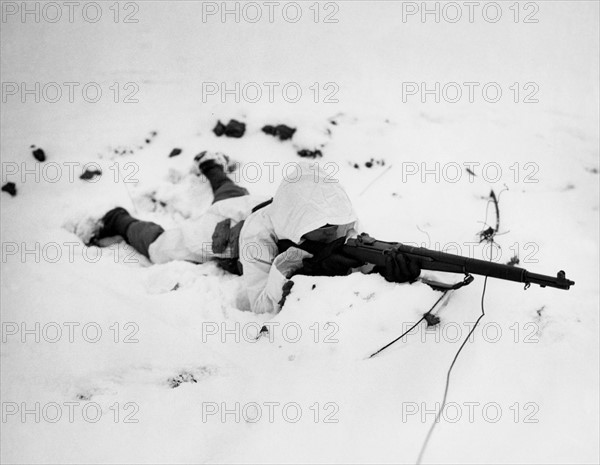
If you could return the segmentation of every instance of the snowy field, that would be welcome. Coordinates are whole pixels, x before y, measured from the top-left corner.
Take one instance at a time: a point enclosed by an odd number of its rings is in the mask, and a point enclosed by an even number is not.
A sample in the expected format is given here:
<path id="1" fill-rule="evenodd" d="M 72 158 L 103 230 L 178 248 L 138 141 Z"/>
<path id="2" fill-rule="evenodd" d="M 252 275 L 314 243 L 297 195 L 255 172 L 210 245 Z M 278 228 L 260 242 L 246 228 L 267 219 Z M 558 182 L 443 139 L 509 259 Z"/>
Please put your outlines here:
<path id="1" fill-rule="evenodd" d="M 18 192 L 1 194 L 2 275 L 1 280 L 1 462 L 10 463 L 417 463 L 452 463 L 599 463 L 599 426 L 599 3 L 591 1 L 481 2 L 475 7 L 461 3 L 366 1 L 253 3 L 176 1 L 106 2 L 79 5 L 1 2 L 1 134 L 2 185 L 13 181 Z M 84 247 L 72 227 L 82 218 L 121 205 L 140 218 L 170 227 L 200 215 L 213 199 L 207 180 L 189 173 L 193 157 L 202 150 L 221 150 L 240 163 L 235 178 L 253 193 L 271 197 L 284 176 L 293 176 L 295 162 L 316 163 L 345 186 L 360 218 L 362 230 L 375 237 L 488 260 L 490 249 L 501 264 L 517 256 L 525 269 L 554 276 L 560 268 L 577 284 L 568 291 L 488 279 L 484 300 L 485 315 L 453 366 L 446 405 L 424 451 L 423 445 L 443 398 L 448 367 L 481 312 L 484 277 L 446 297 L 436 311 L 441 324 L 428 329 L 424 323 L 373 359 L 368 356 L 415 324 L 442 294 L 422 283 L 393 285 L 377 275 L 352 274 L 346 277 L 295 277 L 292 292 L 279 315 L 256 315 L 249 311 L 242 279 L 219 270 L 215 265 L 177 262 L 154 266 L 123 242 L 106 248 Z M 496 222 L 490 191 L 499 196 L 500 223 L 494 250 L 479 241 L 479 233 Z M 247 123 L 242 138 L 216 137 L 212 130 L 218 120 Z M 281 141 L 260 131 L 266 125 L 286 124 L 297 129 L 291 140 Z M 323 157 L 303 161 L 298 150 L 321 150 Z M 103 173 L 89 181 L 78 178 L 87 167 Z M 35 160 L 31 145 L 44 149 L 46 161 Z M 438 274 L 438 278 L 454 283 L 462 276 Z M 265 322 L 270 333 L 254 339 Z"/>

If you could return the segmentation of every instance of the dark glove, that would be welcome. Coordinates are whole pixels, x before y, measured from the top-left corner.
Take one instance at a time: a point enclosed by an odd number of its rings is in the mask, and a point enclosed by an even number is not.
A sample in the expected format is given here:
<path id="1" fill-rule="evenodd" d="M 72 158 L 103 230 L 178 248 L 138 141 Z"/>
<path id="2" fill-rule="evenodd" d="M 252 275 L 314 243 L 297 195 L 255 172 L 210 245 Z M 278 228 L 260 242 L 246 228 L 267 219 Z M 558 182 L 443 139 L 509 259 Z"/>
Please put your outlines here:
<path id="1" fill-rule="evenodd" d="M 419 265 L 416 261 L 411 261 L 409 257 L 401 253 L 393 251 L 390 251 L 386 256 L 385 265 L 376 267 L 372 271 L 378 273 L 382 276 L 389 282 L 401 283 L 408 282 L 415 282 L 419 275 L 420 275 L 421 269 Z"/>
<path id="2" fill-rule="evenodd" d="M 300 247 L 312 253 L 313 257 L 304 259 L 302 268 L 294 274 L 313 276 L 344 276 L 348 274 L 351 268 L 355 268 L 364 265 L 364 262 L 343 254 L 341 249 L 345 242 L 345 237 L 341 237 L 333 242 L 326 244 L 312 242 L 309 244 L 302 243 Z"/>

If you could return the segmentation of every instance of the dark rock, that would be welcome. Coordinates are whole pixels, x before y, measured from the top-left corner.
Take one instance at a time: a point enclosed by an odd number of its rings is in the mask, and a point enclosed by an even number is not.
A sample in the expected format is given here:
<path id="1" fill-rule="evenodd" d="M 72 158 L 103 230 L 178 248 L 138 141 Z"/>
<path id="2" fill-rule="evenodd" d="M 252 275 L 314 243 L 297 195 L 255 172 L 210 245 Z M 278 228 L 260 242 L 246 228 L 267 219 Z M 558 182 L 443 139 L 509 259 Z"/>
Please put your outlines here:
<path id="1" fill-rule="evenodd" d="M 87 170 L 80 175 L 80 179 L 84 180 L 88 180 L 92 179 L 96 176 L 100 176 L 102 175 L 102 171 L 98 169 L 85 169 Z"/>
<path id="2" fill-rule="evenodd" d="M 213 131 L 219 138 L 223 134 L 228 137 L 240 138 L 244 135 L 246 127 L 245 123 L 240 122 L 236 120 L 232 119 L 225 127 L 219 120 Z"/>
<path id="3" fill-rule="evenodd" d="M 276 127 L 271 125 L 265 125 L 262 129 L 263 132 L 270 135 L 274 136 L 278 135 L 276 133 Z"/>
<path id="4" fill-rule="evenodd" d="M 1 189 L 2 191 L 6 192 L 12 196 L 16 196 L 17 192 L 15 183 L 11 182 L 7 182 Z"/>
<path id="5" fill-rule="evenodd" d="M 440 323 L 440 318 L 437 316 L 430 313 L 427 313 L 423 315 L 428 327 L 433 326 L 435 326 Z"/>
<path id="6" fill-rule="evenodd" d="M 292 128 L 285 125 L 279 125 L 275 126 L 267 125 L 262 128 L 262 131 L 265 133 L 277 137 L 282 141 L 286 140 L 291 139 L 296 131 L 296 128 Z"/>
<path id="7" fill-rule="evenodd" d="M 385 160 L 383 159 L 378 159 L 370 158 L 369 160 L 364 162 L 358 163 L 350 162 L 350 165 L 354 167 L 356 169 L 360 169 L 363 165 L 367 168 L 372 168 L 378 166 L 385 166 Z"/>
<path id="8" fill-rule="evenodd" d="M 44 151 L 40 148 L 36 148 L 32 153 L 33 153 L 34 158 L 40 162 L 44 162 L 46 160 L 46 156 Z"/>
<path id="9" fill-rule="evenodd" d="M 225 132 L 225 126 L 219 121 L 218 120 L 217 124 L 213 130 L 213 131 L 217 137 L 218 137 L 222 136 Z"/>
<path id="10" fill-rule="evenodd" d="M 177 156 L 181 154 L 182 153 L 182 149 L 176 148 L 174 148 L 169 155 L 169 158 Z"/>
<path id="11" fill-rule="evenodd" d="M 184 371 L 179 374 L 173 377 L 172 377 L 167 380 L 168 385 L 172 388 L 177 388 L 183 383 L 196 383 L 199 381 L 193 376 L 195 374 Z"/>
<path id="12" fill-rule="evenodd" d="M 228 137 L 242 137 L 246 131 L 246 124 L 240 122 L 233 119 L 228 122 L 225 131 L 225 135 Z"/>
<path id="13" fill-rule="evenodd" d="M 519 264 L 520 262 L 519 258 L 515 255 L 516 256 L 511 257 L 509 261 L 506 264 L 510 266 L 514 266 Z"/>
<path id="14" fill-rule="evenodd" d="M 300 157 L 307 158 L 319 158 L 323 156 L 321 151 L 319 150 L 312 151 L 310 150 L 304 149 L 297 152 L 297 153 Z"/>
<path id="15" fill-rule="evenodd" d="M 231 120 L 228 124 L 225 129 L 225 135 L 228 137 L 240 138 L 244 135 L 246 127 L 245 123 L 239 122 L 235 120 Z"/>

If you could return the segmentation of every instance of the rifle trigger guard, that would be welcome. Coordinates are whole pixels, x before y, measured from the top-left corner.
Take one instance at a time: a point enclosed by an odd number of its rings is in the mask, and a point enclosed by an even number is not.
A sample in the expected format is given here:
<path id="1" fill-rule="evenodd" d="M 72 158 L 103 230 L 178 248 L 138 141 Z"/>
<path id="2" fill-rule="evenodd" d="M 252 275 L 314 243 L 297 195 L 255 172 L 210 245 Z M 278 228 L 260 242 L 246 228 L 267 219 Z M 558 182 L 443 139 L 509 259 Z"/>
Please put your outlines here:
<path id="1" fill-rule="evenodd" d="M 525 282 L 524 289 L 525 290 L 527 290 L 531 285 L 530 281 L 529 283 L 528 281 L 526 284 Z"/>

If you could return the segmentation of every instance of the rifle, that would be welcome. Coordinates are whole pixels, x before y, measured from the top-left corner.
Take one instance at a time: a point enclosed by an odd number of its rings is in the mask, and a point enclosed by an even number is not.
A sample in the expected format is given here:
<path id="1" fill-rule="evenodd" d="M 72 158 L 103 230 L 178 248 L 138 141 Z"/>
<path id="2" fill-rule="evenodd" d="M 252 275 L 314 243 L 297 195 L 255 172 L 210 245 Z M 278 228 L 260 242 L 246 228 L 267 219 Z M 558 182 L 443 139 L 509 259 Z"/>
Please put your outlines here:
<path id="1" fill-rule="evenodd" d="M 421 268 L 425 270 L 481 275 L 506 280 L 524 283 L 526 290 L 532 283 L 544 287 L 551 287 L 566 290 L 576 283 L 567 279 L 564 271 L 559 271 L 556 277 L 533 273 L 518 267 L 465 257 L 407 245 L 401 243 L 380 241 L 371 237 L 365 232 L 354 238 L 348 239 L 341 250 L 344 254 L 365 262 L 380 266 L 385 266 L 386 255 L 393 253 L 401 253 L 405 255 L 411 260 L 417 261 Z"/>

